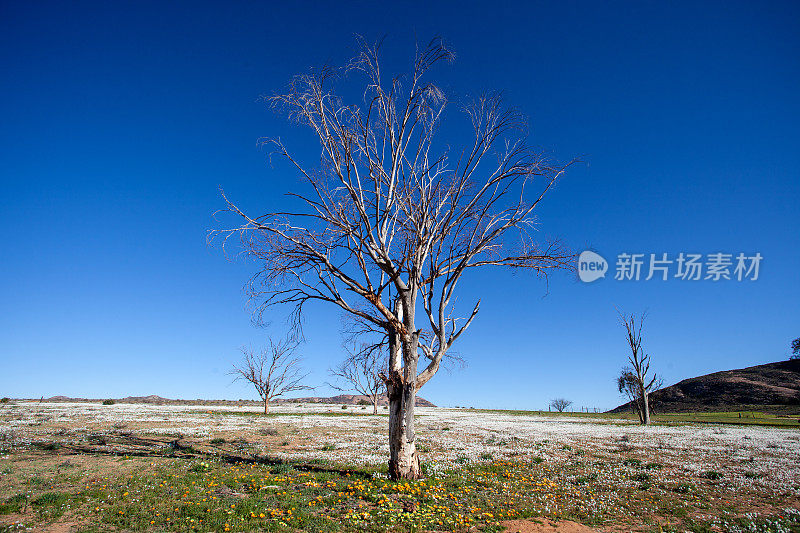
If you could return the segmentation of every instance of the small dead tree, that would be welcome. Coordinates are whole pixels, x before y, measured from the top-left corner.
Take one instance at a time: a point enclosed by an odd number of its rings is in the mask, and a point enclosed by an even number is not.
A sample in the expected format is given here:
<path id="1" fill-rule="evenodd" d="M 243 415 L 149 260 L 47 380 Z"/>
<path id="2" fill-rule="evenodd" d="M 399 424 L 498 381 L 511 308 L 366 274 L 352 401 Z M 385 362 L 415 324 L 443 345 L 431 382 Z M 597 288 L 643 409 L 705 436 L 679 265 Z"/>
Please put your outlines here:
<path id="1" fill-rule="evenodd" d="M 632 404 L 632 408 L 637 412 L 641 424 L 650 425 L 650 412 L 649 395 L 662 386 L 663 380 L 654 372 L 650 370 L 651 356 L 644 351 L 642 344 L 642 330 L 644 321 L 647 313 L 643 313 L 637 318 L 636 314 L 626 315 L 618 311 L 620 321 L 626 332 L 626 338 L 630 351 L 628 358 L 629 365 L 622 369 L 621 373 L 617 380 L 618 391 L 627 395 Z"/>
<path id="2" fill-rule="evenodd" d="M 560 413 L 564 412 L 573 402 L 564 398 L 555 398 L 550 403 L 550 407 Z"/>
<path id="3" fill-rule="evenodd" d="M 358 346 L 354 345 L 345 347 L 347 354 L 347 358 L 336 367 L 329 370 L 330 374 L 345 384 L 334 383 L 329 385 L 335 389 L 341 391 L 355 391 L 368 398 L 373 407 L 373 414 L 377 414 L 379 400 L 385 393 L 386 387 L 381 375 L 387 371 L 388 363 L 385 353 L 381 349 L 383 345 L 370 345 L 365 343 Z"/>
<path id="4" fill-rule="evenodd" d="M 321 152 L 311 169 L 277 138 L 263 139 L 263 144 L 284 159 L 305 183 L 305 189 L 292 196 L 290 209 L 250 215 L 223 194 L 229 210 L 238 220 L 238 226 L 218 231 L 224 240 L 238 234 L 245 252 L 261 265 L 249 285 L 259 313 L 275 303 L 292 305 L 296 324 L 307 302 L 327 302 L 383 331 L 388 343 L 388 369 L 384 375 L 389 403 L 389 477 L 415 479 L 421 476 L 415 442 L 414 409 L 417 392 L 436 374 L 454 344 L 478 315 L 480 300 L 461 312 L 455 309 L 459 284 L 466 273 L 491 266 L 524 269 L 544 277 L 556 269 L 574 269 L 574 254 L 556 241 L 533 235 L 539 224 L 534 211 L 570 164 L 559 164 L 527 145 L 523 116 L 504 106 L 498 94 L 483 94 L 462 106 L 470 139 L 461 147 L 438 137 L 448 102 L 445 93 L 428 78 L 432 67 L 455 56 L 440 38 L 424 46 L 418 46 L 408 74 L 389 78 L 381 67 L 379 48 L 359 40 L 359 53 L 345 69 L 323 68 L 296 77 L 285 92 L 266 99 L 272 106 L 308 129 Z M 363 81 L 352 93 L 362 97 L 346 105 L 332 85 L 355 75 Z"/>
<path id="5" fill-rule="evenodd" d="M 312 388 L 301 383 L 309 374 L 303 373 L 300 365 L 301 357 L 295 354 L 300 342 L 288 337 L 279 341 L 269 338 L 267 348 L 256 352 L 248 349 L 242 348 L 244 360 L 240 365 L 234 365 L 231 373 L 235 376 L 234 381 L 243 380 L 253 385 L 263 402 L 264 406 L 264 414 L 268 413 L 270 401 L 292 391 L 308 390 Z"/>
<path id="6" fill-rule="evenodd" d="M 643 409 L 639 392 L 638 381 L 635 374 L 631 368 L 626 365 L 621 371 L 616 380 L 618 391 L 627 399 L 633 413 L 636 414 L 641 423 L 643 423 Z"/>
<path id="7" fill-rule="evenodd" d="M 790 360 L 800 360 L 800 337 L 795 339 L 791 343 L 791 351 Z"/>

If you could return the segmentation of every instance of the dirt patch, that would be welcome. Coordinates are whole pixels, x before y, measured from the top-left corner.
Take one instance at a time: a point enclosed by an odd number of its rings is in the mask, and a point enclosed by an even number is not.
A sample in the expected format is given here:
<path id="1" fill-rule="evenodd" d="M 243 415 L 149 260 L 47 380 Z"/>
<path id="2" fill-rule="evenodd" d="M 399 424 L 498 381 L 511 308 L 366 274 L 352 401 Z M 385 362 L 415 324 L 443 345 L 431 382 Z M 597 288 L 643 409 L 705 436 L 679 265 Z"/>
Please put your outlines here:
<path id="1" fill-rule="evenodd" d="M 513 520 L 501 522 L 506 529 L 507 533 L 596 533 L 596 530 L 575 522 L 565 520 L 557 521 L 545 519 L 541 520 Z"/>
<path id="2" fill-rule="evenodd" d="M 4 526 L 8 527 L 12 524 L 23 523 L 27 523 L 25 522 L 34 515 L 30 514 L 26 515 L 19 513 L 11 513 L 4 515 L 0 515 L 0 526 Z"/>
<path id="3" fill-rule="evenodd" d="M 63 517 L 54 523 L 46 524 L 33 525 L 32 531 L 36 532 L 51 533 L 70 533 L 79 529 L 86 524 L 67 517 Z M 30 524 L 35 519 L 35 515 L 31 513 L 27 514 L 28 515 L 16 513 L 0 517 L 0 526 L 10 527 L 8 528 L 13 531 L 12 524 Z"/>
<path id="4" fill-rule="evenodd" d="M 36 530 L 40 531 L 44 533 L 70 533 L 84 526 L 86 524 L 79 522 L 66 520 L 64 521 L 58 521 L 54 523 L 44 526 Z"/>

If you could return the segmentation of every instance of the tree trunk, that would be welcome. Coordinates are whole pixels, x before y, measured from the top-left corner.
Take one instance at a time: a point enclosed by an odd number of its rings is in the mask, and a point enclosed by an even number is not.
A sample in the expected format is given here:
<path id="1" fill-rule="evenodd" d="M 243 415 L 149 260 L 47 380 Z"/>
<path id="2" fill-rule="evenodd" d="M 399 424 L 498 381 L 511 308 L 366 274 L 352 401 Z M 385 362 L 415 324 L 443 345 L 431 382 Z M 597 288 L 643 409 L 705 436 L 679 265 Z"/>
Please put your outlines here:
<path id="1" fill-rule="evenodd" d="M 373 404 L 373 415 L 377 415 L 378 413 L 378 401 L 377 397 L 374 397 L 372 402 Z"/>
<path id="2" fill-rule="evenodd" d="M 395 375 L 395 380 L 387 386 L 389 402 L 389 443 L 390 447 L 389 476 L 391 480 L 406 479 L 420 479 L 420 464 L 415 445 L 414 420 L 414 407 L 416 394 L 415 385 L 402 383 L 399 375 Z"/>
<path id="3" fill-rule="evenodd" d="M 414 326 L 415 294 L 404 295 L 405 301 L 399 297 L 394 301 L 395 315 L 401 323 L 400 327 L 389 332 L 389 368 L 385 380 L 389 405 L 389 439 L 390 457 L 388 465 L 389 478 L 393 480 L 406 479 L 419 479 L 421 475 L 419 458 L 416 451 L 414 425 L 414 411 L 416 396 L 418 349 L 419 334 Z"/>
<path id="4" fill-rule="evenodd" d="M 268 414 L 269 400 L 270 399 L 266 398 L 264 400 L 264 413 L 265 415 Z"/>
<path id="5" fill-rule="evenodd" d="M 631 402 L 632 406 L 634 406 L 634 412 L 636 413 L 639 420 L 640 424 L 644 424 L 643 412 L 642 405 L 640 397 L 635 397 Z"/>
<path id="6" fill-rule="evenodd" d="M 642 401 L 643 419 L 642 423 L 645 425 L 650 425 L 650 412 L 649 408 L 648 395 L 646 391 L 642 391 Z"/>

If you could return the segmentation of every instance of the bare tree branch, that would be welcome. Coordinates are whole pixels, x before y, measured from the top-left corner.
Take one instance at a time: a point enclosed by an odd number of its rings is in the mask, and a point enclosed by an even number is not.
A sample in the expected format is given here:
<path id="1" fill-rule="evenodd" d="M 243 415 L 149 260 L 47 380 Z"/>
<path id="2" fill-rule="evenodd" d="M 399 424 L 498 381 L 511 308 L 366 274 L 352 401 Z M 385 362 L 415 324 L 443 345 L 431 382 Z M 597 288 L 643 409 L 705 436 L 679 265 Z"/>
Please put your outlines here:
<path id="1" fill-rule="evenodd" d="M 663 384 L 663 379 L 657 374 L 650 371 L 651 357 L 642 347 L 642 327 L 648 313 L 644 312 L 637 318 L 636 314 L 626 315 L 617 309 L 620 321 L 626 333 L 626 339 L 630 352 L 628 359 L 629 366 L 623 368 L 617 380 L 617 385 L 619 392 L 627 396 L 638 416 L 641 423 L 646 425 L 650 423 L 650 415 L 649 394 L 660 388 Z"/>
<path id="2" fill-rule="evenodd" d="M 550 407 L 560 413 L 564 412 L 573 402 L 570 400 L 563 398 L 557 398 L 550 401 Z"/>
<path id="3" fill-rule="evenodd" d="M 222 193 L 228 209 L 238 223 L 209 235 L 225 244 L 237 237 L 244 253 L 260 264 L 248 287 L 258 315 L 271 305 L 289 304 L 296 327 L 306 303 L 324 301 L 381 332 L 378 340 L 388 345 L 387 384 L 390 402 L 401 402 L 402 422 L 390 412 L 390 424 L 399 424 L 407 442 L 413 444 L 413 400 L 416 392 L 436 374 L 454 344 L 479 314 L 480 300 L 457 310 L 457 289 L 464 274 L 478 268 L 496 266 L 523 269 L 545 278 L 554 270 L 574 268 L 574 254 L 558 241 L 540 236 L 534 210 L 573 162 L 559 163 L 527 144 L 524 117 L 517 111 L 504 105 L 498 93 L 481 94 L 462 108 L 472 140 L 458 150 L 438 138 L 448 101 L 444 92 L 428 78 L 433 67 L 454 57 L 449 47 L 439 38 L 417 47 L 410 74 L 388 78 L 381 68 L 379 48 L 359 38 L 359 54 L 343 69 L 325 67 L 295 77 L 284 91 L 265 99 L 269 106 L 307 128 L 320 148 L 319 164 L 307 165 L 277 136 L 260 140 L 272 155 L 282 158 L 305 184 L 303 190 L 292 195 L 296 209 L 252 215 Z M 346 105 L 336 91 L 337 84 L 359 78 L 361 101 Z"/>
<path id="4" fill-rule="evenodd" d="M 276 341 L 272 338 L 268 338 L 268 347 L 256 352 L 243 348 L 244 361 L 238 365 L 234 365 L 230 373 L 235 376 L 234 381 L 241 380 L 247 381 L 254 387 L 264 403 L 264 413 L 268 413 L 268 406 L 271 401 L 288 393 L 303 390 L 309 390 L 313 388 L 302 384 L 308 373 L 303 373 L 300 364 L 302 357 L 295 355 L 299 342 L 291 337 Z"/>
<path id="5" fill-rule="evenodd" d="M 367 343 L 345 345 L 348 354 L 345 360 L 336 367 L 329 370 L 330 374 L 344 384 L 334 383 L 329 385 L 338 391 L 354 391 L 368 398 L 373 407 L 373 413 L 377 414 L 378 402 L 385 393 L 386 386 L 380 375 L 387 372 L 388 360 L 381 345 L 371 345 Z"/>

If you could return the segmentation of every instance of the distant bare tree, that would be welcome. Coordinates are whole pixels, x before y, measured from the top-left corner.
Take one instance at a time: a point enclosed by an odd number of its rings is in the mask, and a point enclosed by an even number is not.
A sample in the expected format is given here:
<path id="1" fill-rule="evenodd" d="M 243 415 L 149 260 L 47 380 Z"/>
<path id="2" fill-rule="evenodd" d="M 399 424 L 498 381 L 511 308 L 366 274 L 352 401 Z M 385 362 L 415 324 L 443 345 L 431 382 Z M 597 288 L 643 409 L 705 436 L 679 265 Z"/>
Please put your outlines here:
<path id="1" fill-rule="evenodd" d="M 618 310 L 620 321 L 626 332 L 626 339 L 631 353 L 628 357 L 629 366 L 623 368 L 617 380 L 618 390 L 629 397 L 633 407 L 639 416 L 640 422 L 645 425 L 650 425 L 650 410 L 649 395 L 662 386 L 663 380 L 654 372 L 650 371 L 651 357 L 642 349 L 642 329 L 647 313 L 643 313 L 637 318 L 636 314 L 626 315 Z"/>
<path id="2" fill-rule="evenodd" d="M 366 344 L 354 345 L 346 345 L 347 356 L 345 360 L 336 367 L 328 371 L 338 380 L 344 381 L 343 386 L 337 383 L 329 384 L 335 389 L 341 391 L 355 391 L 362 395 L 367 396 L 373 407 L 373 414 L 378 414 L 378 402 L 385 392 L 386 387 L 381 375 L 387 371 L 388 365 L 388 360 L 380 345 L 372 345 Z"/>
<path id="3" fill-rule="evenodd" d="M 524 269 L 543 277 L 557 269 L 574 269 L 574 254 L 555 241 L 533 234 L 539 225 L 535 210 L 570 164 L 554 164 L 548 155 L 531 148 L 526 141 L 524 117 L 504 105 L 498 94 L 482 94 L 464 106 L 470 140 L 461 148 L 438 138 L 448 102 L 444 91 L 427 79 L 433 66 L 455 56 L 440 38 L 418 47 L 409 74 L 390 78 L 381 67 L 379 49 L 360 40 L 359 53 L 345 69 L 323 68 L 296 77 L 285 92 L 267 99 L 270 104 L 309 130 L 321 149 L 316 169 L 304 164 L 279 138 L 264 139 L 262 143 L 287 161 L 304 183 L 306 189 L 292 197 L 289 209 L 250 215 L 223 194 L 229 210 L 239 221 L 236 227 L 218 231 L 224 240 L 237 234 L 245 252 L 261 264 L 249 287 L 258 313 L 273 304 L 291 304 L 296 325 L 306 303 L 324 301 L 381 329 L 388 342 L 388 370 L 384 375 L 389 403 L 389 477 L 415 479 L 422 475 L 415 445 L 414 409 L 417 392 L 435 375 L 454 343 L 462 336 L 479 312 L 479 300 L 460 312 L 454 308 L 462 275 L 488 266 Z M 351 73 L 364 81 L 354 92 L 363 98 L 346 105 L 331 85 Z"/>
<path id="4" fill-rule="evenodd" d="M 272 400 L 292 391 L 308 390 L 312 388 L 301 383 L 308 373 L 303 373 L 300 367 L 301 357 L 295 354 L 300 342 L 288 337 L 279 341 L 269 338 L 267 348 L 256 352 L 243 348 L 244 362 L 239 365 L 234 365 L 231 374 L 236 376 L 234 380 L 244 380 L 253 385 L 264 403 L 264 414 L 268 413 L 269 405 Z"/>
<path id="5" fill-rule="evenodd" d="M 564 398 L 555 398 L 550 403 L 550 407 L 554 409 L 560 413 L 564 412 L 573 402 Z"/>
<path id="6" fill-rule="evenodd" d="M 796 360 L 800 359 L 800 338 L 795 338 L 791 343 L 791 347 L 792 353 L 790 357 L 791 360 Z"/>

